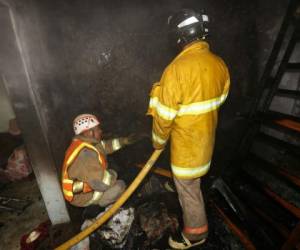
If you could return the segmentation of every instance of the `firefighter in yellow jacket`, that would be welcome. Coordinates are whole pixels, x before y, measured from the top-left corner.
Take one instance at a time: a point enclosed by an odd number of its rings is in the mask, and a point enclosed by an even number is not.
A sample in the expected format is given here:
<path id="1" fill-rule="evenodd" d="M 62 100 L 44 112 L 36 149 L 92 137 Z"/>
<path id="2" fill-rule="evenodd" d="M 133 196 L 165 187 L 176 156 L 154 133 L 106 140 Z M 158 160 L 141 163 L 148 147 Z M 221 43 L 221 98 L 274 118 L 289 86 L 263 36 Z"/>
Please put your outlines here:
<path id="1" fill-rule="evenodd" d="M 62 188 L 65 199 L 73 205 L 79 207 L 86 207 L 92 205 L 97 205 L 104 207 L 115 201 L 125 190 L 125 181 L 117 179 L 117 173 L 108 167 L 106 156 L 122 148 L 123 146 L 131 144 L 138 140 L 137 136 L 133 135 L 128 137 L 117 138 L 109 140 L 102 140 L 102 133 L 99 120 L 94 115 L 88 114 L 83 114 L 76 117 L 73 123 L 73 125 L 75 136 L 66 152 L 62 170 Z"/>
<path id="2" fill-rule="evenodd" d="M 205 39 L 208 33 L 208 16 L 204 14 L 199 14 L 191 10 L 184 9 L 168 18 L 168 23 L 170 39 L 182 49 L 181 53 L 168 65 L 163 74 L 160 81 L 153 86 L 150 96 L 150 101 L 148 113 L 153 116 L 152 140 L 154 148 L 159 149 L 164 148 L 169 138 L 171 143 L 171 166 L 178 195 L 183 212 L 184 227 L 180 235 L 169 237 L 169 245 L 175 249 L 187 249 L 193 246 L 201 244 L 205 241 L 208 233 L 208 226 L 202 194 L 200 187 L 200 178 L 209 171 L 214 145 L 218 114 L 218 109 L 225 100 L 228 94 L 230 82 L 229 73 L 224 61 L 210 51 L 209 46 Z"/>

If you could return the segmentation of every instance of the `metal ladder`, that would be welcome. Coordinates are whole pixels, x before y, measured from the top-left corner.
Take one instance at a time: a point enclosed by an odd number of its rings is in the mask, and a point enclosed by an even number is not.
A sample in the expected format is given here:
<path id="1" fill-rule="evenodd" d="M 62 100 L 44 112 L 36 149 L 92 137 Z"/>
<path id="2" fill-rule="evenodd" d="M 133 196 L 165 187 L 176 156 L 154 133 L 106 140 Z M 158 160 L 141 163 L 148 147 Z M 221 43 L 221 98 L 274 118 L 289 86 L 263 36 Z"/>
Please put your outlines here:
<path id="1" fill-rule="evenodd" d="M 256 171 L 265 170 L 265 166 L 269 161 L 274 166 L 268 169 L 270 176 L 280 177 L 276 180 L 282 180 L 288 184 L 291 183 L 295 188 L 294 190 L 300 195 L 300 191 L 299 187 L 300 181 L 300 177 L 299 173 L 295 175 L 288 167 L 294 164 L 289 162 L 287 155 L 293 155 L 294 159 L 300 163 L 300 3 L 296 0 L 292 0 L 290 3 L 268 61 L 260 82 L 261 88 L 255 100 L 250 116 L 255 125 L 252 130 L 248 135 L 245 155 L 251 160 L 251 154 L 258 158 L 258 164 L 262 158 L 262 164 L 256 166 Z M 290 231 L 286 240 L 281 249 L 288 250 L 300 245 L 300 208 L 292 206 L 282 197 L 273 192 L 273 199 L 298 218 L 298 224 Z M 274 155 L 275 160 L 266 159 L 270 156 L 263 156 L 268 153 L 262 148 L 254 149 L 255 138 L 259 138 L 260 143 L 278 145 L 283 149 L 278 151 L 278 156 Z M 273 168 L 276 164 L 278 168 Z M 269 148 L 265 147 L 266 151 Z"/>
<path id="2" fill-rule="evenodd" d="M 264 121 L 269 120 L 277 125 L 284 127 L 285 131 L 294 130 L 292 131 L 300 132 L 300 54 L 300 5 L 298 0 L 292 0 L 290 4 L 271 53 L 271 54 L 260 82 L 261 89 L 259 91 L 251 112 L 251 117 L 257 117 Z M 293 105 L 286 105 L 280 108 L 276 112 L 276 102 L 280 105 L 280 98 L 285 100 L 285 102 L 294 103 Z M 292 79 L 297 80 L 288 86 L 284 83 Z M 290 106 L 294 106 L 289 111 Z"/>
<path id="3" fill-rule="evenodd" d="M 233 162 L 235 174 L 228 179 L 228 193 L 235 205 L 242 204 L 240 211 L 235 213 L 239 219 L 236 224 L 248 232 L 249 239 L 253 241 L 254 247 L 260 249 L 264 240 L 269 249 L 281 249 L 286 250 L 300 247 L 300 122 L 300 0 L 291 0 L 260 82 L 249 117 L 249 127 L 242 141 Z M 258 236 L 253 229 L 256 224 L 261 226 L 261 232 Z M 273 244 L 274 235 L 280 235 L 279 243 Z M 246 223 L 244 221 L 250 214 L 254 219 Z M 217 189 L 224 196 L 224 190 Z M 236 215 L 231 217 L 236 220 Z"/>

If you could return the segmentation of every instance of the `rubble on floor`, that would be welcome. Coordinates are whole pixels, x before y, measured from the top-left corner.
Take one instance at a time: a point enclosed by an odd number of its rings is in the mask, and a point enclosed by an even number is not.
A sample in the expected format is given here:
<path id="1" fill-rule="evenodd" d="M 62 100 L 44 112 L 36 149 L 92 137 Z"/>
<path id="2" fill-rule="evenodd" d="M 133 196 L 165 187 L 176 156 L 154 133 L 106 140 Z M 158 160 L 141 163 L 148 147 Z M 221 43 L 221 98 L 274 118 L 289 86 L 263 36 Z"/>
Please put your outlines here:
<path id="1" fill-rule="evenodd" d="M 34 229 L 41 223 L 48 220 L 48 215 L 37 184 L 35 179 L 32 175 L 31 177 L 21 180 L 17 182 L 12 182 L 5 185 L 5 187 L 0 190 L 0 196 L 11 197 L 19 199 L 30 200 L 31 202 L 24 210 L 23 212 L 15 211 L 2 211 L 0 214 L 0 224 L 3 224 L 0 228 L 0 249 L 19 250 L 20 248 L 20 240 L 22 236 L 29 233 Z"/>
<path id="2" fill-rule="evenodd" d="M 177 215 L 169 213 L 165 203 L 161 201 L 160 202 L 156 201 L 151 201 L 145 203 L 138 207 L 137 211 L 138 219 L 141 228 L 145 233 L 148 239 L 144 242 L 144 246 L 149 246 L 154 245 L 158 241 L 167 233 L 175 233 L 179 226 Z"/>
<path id="3" fill-rule="evenodd" d="M 168 179 L 150 176 L 142 186 L 143 196 L 139 197 L 136 193 L 132 200 L 128 201 L 118 214 L 89 237 L 88 245 L 90 250 L 98 250 L 122 249 L 126 250 L 135 249 L 146 250 L 159 249 L 164 250 L 169 249 L 168 242 L 168 237 L 171 232 L 177 228 L 181 228 L 182 224 L 181 217 L 181 211 L 176 192 L 168 192 L 164 189 L 157 189 L 158 182 L 163 183 Z M 15 194 L 16 198 L 30 199 L 33 202 L 20 214 L 16 213 L 6 212 L 0 214 L 0 235 L 1 247 L 12 250 L 16 249 L 20 249 L 20 241 L 24 235 L 23 239 L 27 239 L 30 234 L 33 238 L 32 232 L 49 219 L 36 182 L 34 178 L 28 178 L 16 183 L 7 184 L 5 190 L 0 191 L 0 195 Z M 233 234 L 216 212 L 215 208 L 211 204 L 207 203 L 207 209 L 210 228 L 208 240 L 200 249 L 244 249 L 238 238 Z M 79 232 L 80 223 L 82 223 L 82 217 L 83 209 L 75 209 L 79 214 L 73 217 L 78 219 L 71 222 L 72 224 L 50 227 L 48 236 L 43 238 L 33 249 L 51 249 L 61 244 Z M 127 225 L 122 229 L 124 234 L 118 234 L 121 225 Z M 159 183 L 159 187 L 164 186 Z M 146 190 L 143 186 L 147 186 Z"/>
<path id="4" fill-rule="evenodd" d="M 121 207 L 118 212 L 106 223 L 95 232 L 93 236 L 94 238 L 98 238 L 104 244 L 109 247 L 117 249 L 122 249 L 127 241 L 127 237 L 135 217 L 134 208 L 131 207 L 126 209 Z M 104 213 L 111 207 L 109 206 L 105 211 L 99 214 L 96 218 L 92 219 L 85 220 L 81 228 L 82 231 L 94 223 L 97 219 L 101 218 Z M 89 237 L 87 237 L 76 245 L 77 246 L 72 247 L 72 250 L 88 249 L 89 245 Z"/>
<path id="5" fill-rule="evenodd" d="M 133 222 L 131 216 L 125 216 L 129 222 L 122 221 L 119 226 L 123 224 L 127 225 L 131 225 L 126 237 L 117 235 L 115 222 L 119 215 L 115 215 L 109 222 L 101 227 L 94 233 L 85 242 L 88 246 L 90 250 L 102 250 L 121 249 L 128 250 L 133 249 L 146 250 L 159 249 L 163 250 L 170 249 L 168 245 L 168 236 L 182 227 L 181 212 L 180 206 L 177 197 L 176 193 L 168 192 L 162 188 L 160 189 L 156 187 L 163 187 L 162 183 L 167 179 L 150 176 L 142 186 L 140 190 L 140 196 L 136 195 L 133 204 L 126 204 L 127 207 L 120 210 L 122 212 L 133 210 L 132 205 L 135 209 L 134 218 Z M 217 213 L 215 208 L 209 202 L 207 205 L 208 218 L 210 226 L 209 236 L 207 242 L 198 249 L 232 249 L 236 250 L 240 249 L 244 249 L 243 245 L 237 237 L 233 234 L 231 230 Z M 123 238 L 127 241 L 113 241 L 117 238 Z M 106 233 L 109 237 L 103 237 Z M 82 248 L 84 242 L 82 242 Z M 74 248 L 74 250 L 80 248 Z"/>
<path id="6" fill-rule="evenodd" d="M 30 163 L 25 146 L 23 144 L 23 140 L 20 134 L 13 135 L 8 133 L 0 133 L 0 183 L 7 183 L 13 181 L 18 181 L 29 176 L 32 172 L 31 164 Z"/>

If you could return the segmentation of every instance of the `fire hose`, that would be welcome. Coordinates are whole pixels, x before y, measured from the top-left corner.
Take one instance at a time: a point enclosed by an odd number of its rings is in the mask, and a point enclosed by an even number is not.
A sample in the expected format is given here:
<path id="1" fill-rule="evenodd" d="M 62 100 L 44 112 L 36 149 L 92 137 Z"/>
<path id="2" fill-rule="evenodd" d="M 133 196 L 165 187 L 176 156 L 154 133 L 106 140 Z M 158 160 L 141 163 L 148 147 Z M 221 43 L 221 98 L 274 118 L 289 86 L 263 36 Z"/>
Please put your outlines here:
<path id="1" fill-rule="evenodd" d="M 106 212 L 91 225 L 88 227 L 83 231 L 73 237 L 72 238 L 56 248 L 54 249 L 57 250 L 65 250 L 70 248 L 85 238 L 90 234 L 93 232 L 103 224 L 123 205 L 136 189 L 151 169 L 163 150 L 155 150 L 143 168 L 134 180 L 122 195 Z"/>

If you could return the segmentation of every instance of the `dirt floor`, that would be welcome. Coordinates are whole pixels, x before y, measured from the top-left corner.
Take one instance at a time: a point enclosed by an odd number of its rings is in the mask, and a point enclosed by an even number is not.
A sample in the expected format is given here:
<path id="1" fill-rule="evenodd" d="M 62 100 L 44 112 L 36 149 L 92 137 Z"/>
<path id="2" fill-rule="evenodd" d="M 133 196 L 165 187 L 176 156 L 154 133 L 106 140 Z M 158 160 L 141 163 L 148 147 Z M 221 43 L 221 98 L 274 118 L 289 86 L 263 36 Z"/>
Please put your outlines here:
<path id="1" fill-rule="evenodd" d="M 30 232 L 41 223 L 48 220 L 48 215 L 37 184 L 34 177 L 32 176 L 27 179 L 5 185 L 0 191 L 0 196 L 10 197 L 29 200 L 32 202 L 22 213 L 10 212 L 5 212 L 0 209 L 0 224 L 2 225 L 0 228 L 0 250 L 15 250 L 20 249 L 20 240 L 23 235 Z"/>
<path id="2" fill-rule="evenodd" d="M 47 221 L 48 219 L 47 213 L 37 184 L 34 177 L 31 177 L 18 182 L 7 184 L 0 192 L 0 196 L 6 196 L 23 199 L 27 199 L 32 202 L 22 213 L 8 212 L 0 212 L 0 242 L 0 250 L 11 250 L 20 249 L 20 240 L 23 235 L 29 233 L 41 223 Z M 235 250 L 244 249 L 239 241 L 230 231 L 212 207 L 208 203 L 207 205 L 208 218 L 210 223 L 210 232 L 208 240 L 204 245 L 194 249 L 229 249 L 227 250 L 234 249 Z M 128 243 L 123 249 L 129 250 L 134 249 L 159 249 L 164 250 L 169 249 L 167 242 L 168 236 L 167 234 L 154 244 L 146 248 L 142 247 L 143 243 L 141 240 L 132 235 L 128 237 Z M 66 228 L 74 228 L 73 232 L 60 228 L 51 231 L 54 237 L 49 245 L 49 238 L 47 243 L 42 245 L 43 247 L 37 249 L 53 249 L 53 247 L 58 245 L 75 234 L 74 230 L 78 231 L 78 227 L 68 225 Z M 176 193 L 165 192 L 151 195 L 151 200 L 164 201 L 169 210 L 176 213 L 179 220 L 181 215 L 180 214 Z M 105 250 L 110 249 L 98 241 L 96 245 L 93 239 L 91 242 L 91 249 L 98 249 Z M 137 206 L 136 200 L 138 196 L 137 194 L 130 201 Z M 76 217 L 82 222 L 82 215 Z M 163 178 L 159 180 L 163 183 L 166 179 Z"/>

